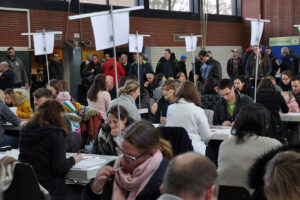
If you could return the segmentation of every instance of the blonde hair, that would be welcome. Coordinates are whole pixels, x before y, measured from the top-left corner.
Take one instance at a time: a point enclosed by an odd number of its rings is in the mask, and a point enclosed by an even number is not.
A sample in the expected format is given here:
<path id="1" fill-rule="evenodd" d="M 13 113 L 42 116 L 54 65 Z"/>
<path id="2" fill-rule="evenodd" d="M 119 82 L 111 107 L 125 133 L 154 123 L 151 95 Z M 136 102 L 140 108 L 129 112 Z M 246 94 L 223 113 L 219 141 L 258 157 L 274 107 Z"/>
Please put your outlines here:
<path id="1" fill-rule="evenodd" d="M 286 95 L 290 96 L 289 97 L 289 99 L 287 103 L 291 101 L 293 97 L 293 94 L 292 93 L 287 91 L 285 91 L 281 92 L 281 93 L 283 97 Z"/>
<path id="2" fill-rule="evenodd" d="M 4 103 L 4 93 L 0 88 L 0 102 Z"/>
<path id="3" fill-rule="evenodd" d="M 299 199 L 300 195 L 300 153 L 295 152 L 291 151 L 287 151 L 285 152 L 281 152 L 274 156 L 274 158 L 267 163 L 266 172 L 264 177 L 265 187 L 264 185 L 265 195 L 268 200 L 290 200 Z"/>
<path id="4" fill-rule="evenodd" d="M 130 80 L 132 79 L 128 80 L 125 83 L 124 87 L 119 88 L 119 93 L 122 94 L 129 94 L 133 91 L 135 91 L 140 88 L 140 86 L 138 82 L 134 80 Z"/>

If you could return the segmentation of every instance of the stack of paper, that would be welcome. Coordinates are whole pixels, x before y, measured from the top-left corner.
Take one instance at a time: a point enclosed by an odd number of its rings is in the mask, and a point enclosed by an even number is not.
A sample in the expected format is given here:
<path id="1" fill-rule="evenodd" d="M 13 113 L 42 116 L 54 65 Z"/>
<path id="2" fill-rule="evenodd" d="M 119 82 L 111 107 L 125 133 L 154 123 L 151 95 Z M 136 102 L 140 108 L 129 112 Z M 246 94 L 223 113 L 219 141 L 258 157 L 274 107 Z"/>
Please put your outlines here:
<path id="1" fill-rule="evenodd" d="M 71 168 L 74 169 L 85 169 L 96 166 L 101 166 L 106 164 L 107 160 L 98 158 L 96 159 L 90 159 L 82 160 L 78 163 L 77 163 Z"/>

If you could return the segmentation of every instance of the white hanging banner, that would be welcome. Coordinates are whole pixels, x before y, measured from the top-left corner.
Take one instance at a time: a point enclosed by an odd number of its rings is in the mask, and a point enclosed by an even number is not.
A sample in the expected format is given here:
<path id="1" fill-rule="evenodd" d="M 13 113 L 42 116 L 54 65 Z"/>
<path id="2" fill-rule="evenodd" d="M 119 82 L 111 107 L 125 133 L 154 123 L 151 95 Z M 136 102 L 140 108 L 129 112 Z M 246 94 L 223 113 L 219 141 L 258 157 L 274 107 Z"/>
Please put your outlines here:
<path id="1" fill-rule="evenodd" d="M 255 46 L 259 45 L 263 31 L 264 23 L 262 20 L 261 22 L 255 21 L 251 21 L 251 45 Z"/>
<path id="2" fill-rule="evenodd" d="M 43 34 L 37 34 L 33 35 L 34 47 L 35 56 L 40 55 L 52 54 L 54 49 L 54 34 L 45 33 L 45 38 Z M 44 51 L 47 50 L 47 52 Z M 45 41 L 46 39 L 46 42 Z M 46 44 L 46 47 L 45 45 Z"/>
<path id="3" fill-rule="evenodd" d="M 113 40 L 112 19 L 111 14 L 107 14 L 105 15 L 95 16 L 91 17 L 91 21 L 93 29 L 94 35 L 95 40 L 96 50 L 101 50 L 113 47 Z M 114 23 L 115 31 L 114 29 L 115 37 L 115 44 L 116 46 L 126 44 L 128 43 L 129 33 L 129 12 L 124 12 L 120 13 L 115 13 L 113 17 L 114 17 Z"/>
<path id="4" fill-rule="evenodd" d="M 143 40 L 144 36 L 142 35 L 138 35 L 138 38 L 136 34 L 130 34 L 129 37 L 129 52 L 136 52 L 134 53 L 138 52 L 138 53 L 142 52 L 143 46 Z"/>
<path id="5" fill-rule="evenodd" d="M 195 36 L 187 36 L 186 38 L 185 36 L 186 51 L 187 52 L 192 52 L 196 50 L 197 44 L 197 38 L 199 37 Z"/>

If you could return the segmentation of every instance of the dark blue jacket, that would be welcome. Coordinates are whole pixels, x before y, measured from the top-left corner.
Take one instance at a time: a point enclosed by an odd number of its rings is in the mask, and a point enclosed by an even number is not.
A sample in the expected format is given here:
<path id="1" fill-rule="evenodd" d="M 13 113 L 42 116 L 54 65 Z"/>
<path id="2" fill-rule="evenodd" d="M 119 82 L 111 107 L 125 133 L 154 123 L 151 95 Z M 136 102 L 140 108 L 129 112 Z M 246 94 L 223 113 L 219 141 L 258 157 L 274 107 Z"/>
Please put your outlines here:
<path id="1" fill-rule="evenodd" d="M 292 57 L 288 54 L 287 55 L 282 57 L 282 63 L 280 65 L 280 72 L 288 70 L 290 70 L 292 73 L 294 69 L 294 62 Z"/>
<path id="2" fill-rule="evenodd" d="M 6 70 L 8 71 L 3 72 L 1 77 L 0 78 L 0 89 L 4 91 L 5 89 L 10 88 L 14 88 L 14 77 L 15 77 L 13 72 L 10 70 Z"/>

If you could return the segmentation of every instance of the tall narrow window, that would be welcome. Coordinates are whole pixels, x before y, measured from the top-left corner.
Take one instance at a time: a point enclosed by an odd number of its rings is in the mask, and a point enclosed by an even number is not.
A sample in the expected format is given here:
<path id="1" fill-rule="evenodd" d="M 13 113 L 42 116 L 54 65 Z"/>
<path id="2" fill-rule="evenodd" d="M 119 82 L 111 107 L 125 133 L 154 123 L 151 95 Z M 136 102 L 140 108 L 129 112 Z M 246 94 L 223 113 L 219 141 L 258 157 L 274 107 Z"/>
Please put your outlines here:
<path id="1" fill-rule="evenodd" d="M 192 11 L 191 4 L 190 5 L 190 0 L 171 0 L 171 10 L 175 11 L 190 12 Z"/>
<path id="2" fill-rule="evenodd" d="M 204 6 L 204 12 L 210 14 L 217 14 L 217 0 L 203 0 Z"/>
<path id="3" fill-rule="evenodd" d="M 152 9 L 165 10 L 169 10 L 169 0 L 149 0 L 149 8 Z"/>
<path id="4" fill-rule="evenodd" d="M 224 15 L 235 15 L 237 14 L 232 12 L 233 10 L 232 10 L 234 6 L 234 10 L 237 10 L 235 8 L 235 0 L 219 0 L 219 14 Z"/>

